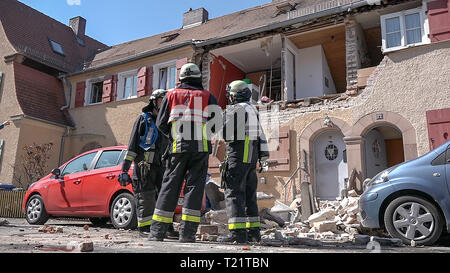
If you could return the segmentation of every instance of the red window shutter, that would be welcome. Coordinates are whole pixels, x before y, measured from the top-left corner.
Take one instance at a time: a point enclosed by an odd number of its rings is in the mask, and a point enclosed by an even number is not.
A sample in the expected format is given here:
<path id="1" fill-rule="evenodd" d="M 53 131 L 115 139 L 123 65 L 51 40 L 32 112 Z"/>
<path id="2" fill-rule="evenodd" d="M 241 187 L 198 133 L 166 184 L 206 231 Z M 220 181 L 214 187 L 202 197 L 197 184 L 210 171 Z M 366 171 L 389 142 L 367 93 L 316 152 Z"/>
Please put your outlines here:
<path id="1" fill-rule="evenodd" d="M 148 95 L 151 89 L 151 88 L 149 85 L 149 81 L 150 73 L 149 73 L 152 69 L 148 67 L 143 67 L 139 69 L 137 76 L 138 77 L 137 92 L 138 97 L 140 97 Z"/>
<path id="2" fill-rule="evenodd" d="M 181 69 L 184 64 L 188 63 L 188 59 L 186 58 L 181 59 L 177 60 L 176 65 L 176 85 L 177 87 L 180 83 L 179 79 L 180 75 L 180 73 Z"/>
<path id="3" fill-rule="evenodd" d="M 289 127 L 283 127 L 279 129 L 279 137 L 278 141 L 279 141 L 277 149 L 268 153 L 270 153 L 269 160 L 277 160 L 277 165 L 269 168 L 270 171 L 290 171 L 290 132 Z M 277 139 L 269 138 L 268 142 L 269 148 L 271 145 Z"/>
<path id="4" fill-rule="evenodd" d="M 76 85 L 75 103 L 75 107 L 80 107 L 84 106 L 85 98 L 85 94 L 86 84 L 83 80 L 83 82 L 78 82 Z"/>
<path id="5" fill-rule="evenodd" d="M 110 76 L 106 76 L 104 81 L 103 84 L 102 102 L 105 103 L 110 102 L 115 100 L 116 92 L 116 76 L 114 75 L 108 75 Z"/>
<path id="6" fill-rule="evenodd" d="M 427 3 L 428 13 L 427 11 L 429 22 L 430 36 L 430 40 L 433 42 L 441 41 L 450 39 L 450 0 L 438 0 Z"/>
<path id="7" fill-rule="evenodd" d="M 430 147 L 430 150 L 432 150 L 443 144 L 449 140 L 450 140 L 450 108 L 446 108 L 448 109 L 432 110 L 426 112 Z"/>
<path id="8" fill-rule="evenodd" d="M 153 90 L 153 68 L 152 66 L 147 68 L 147 82 L 146 95 L 151 95 L 151 94 Z"/>

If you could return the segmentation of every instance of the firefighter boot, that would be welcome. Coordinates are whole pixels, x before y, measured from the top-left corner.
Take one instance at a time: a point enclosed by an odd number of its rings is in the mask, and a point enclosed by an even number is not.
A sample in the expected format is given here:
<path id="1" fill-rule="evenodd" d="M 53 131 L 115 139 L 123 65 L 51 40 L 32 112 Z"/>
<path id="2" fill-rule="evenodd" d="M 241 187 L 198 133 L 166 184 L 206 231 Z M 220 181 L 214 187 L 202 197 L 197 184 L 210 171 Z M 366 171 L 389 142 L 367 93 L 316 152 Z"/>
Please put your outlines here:
<path id="1" fill-rule="evenodd" d="M 247 231 L 248 242 L 259 242 L 261 241 L 260 228 L 248 228 Z"/>
<path id="2" fill-rule="evenodd" d="M 227 243 L 228 243 L 247 244 L 247 230 L 245 229 L 235 229 L 237 230 L 232 230 L 230 231 L 232 232 L 225 236 L 222 236 L 218 238 L 218 242 Z"/>
<path id="3" fill-rule="evenodd" d="M 173 223 L 171 226 L 170 224 L 166 233 L 165 238 L 172 239 L 179 239 L 179 232 L 175 231 L 174 228 Z"/>
<path id="4" fill-rule="evenodd" d="M 149 236 L 150 232 L 150 226 L 145 226 L 143 227 L 138 227 L 138 231 L 141 238 L 142 237 L 147 238 Z"/>
<path id="5" fill-rule="evenodd" d="M 184 243 L 195 243 L 196 239 L 195 235 L 196 235 L 197 230 L 198 226 L 198 223 L 187 221 L 181 221 L 180 232 L 179 238 L 179 242 Z"/>

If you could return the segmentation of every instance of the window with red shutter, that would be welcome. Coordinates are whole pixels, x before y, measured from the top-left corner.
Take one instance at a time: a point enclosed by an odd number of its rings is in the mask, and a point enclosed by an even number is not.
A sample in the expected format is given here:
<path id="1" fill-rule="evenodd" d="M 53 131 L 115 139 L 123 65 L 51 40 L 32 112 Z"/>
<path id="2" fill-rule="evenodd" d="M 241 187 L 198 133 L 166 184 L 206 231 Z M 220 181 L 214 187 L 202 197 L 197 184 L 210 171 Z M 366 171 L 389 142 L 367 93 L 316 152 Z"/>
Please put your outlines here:
<path id="1" fill-rule="evenodd" d="M 429 141 L 430 145 L 430 150 L 432 150 L 443 144 L 449 140 L 450 140 L 450 108 L 445 109 L 427 111 L 426 114 L 428 126 Z"/>
<path id="2" fill-rule="evenodd" d="M 137 81 L 137 96 L 140 97 L 148 95 L 150 95 L 152 91 L 153 71 L 153 67 L 143 67 L 139 69 L 137 76 L 138 77 Z"/>
<path id="3" fill-rule="evenodd" d="M 115 100 L 116 88 L 116 75 L 108 75 L 110 76 L 106 76 L 104 81 L 103 82 L 103 86 L 102 101 L 103 103 L 110 102 Z"/>
<path id="4" fill-rule="evenodd" d="M 436 0 L 438 1 L 427 2 L 428 11 L 428 15 L 430 32 L 430 38 L 432 42 L 442 41 L 450 39 L 450 0 Z"/>
<path id="5" fill-rule="evenodd" d="M 76 86 L 75 103 L 75 107 L 80 107 L 84 106 L 85 100 L 85 94 L 86 84 L 83 80 L 83 82 L 78 82 Z"/>

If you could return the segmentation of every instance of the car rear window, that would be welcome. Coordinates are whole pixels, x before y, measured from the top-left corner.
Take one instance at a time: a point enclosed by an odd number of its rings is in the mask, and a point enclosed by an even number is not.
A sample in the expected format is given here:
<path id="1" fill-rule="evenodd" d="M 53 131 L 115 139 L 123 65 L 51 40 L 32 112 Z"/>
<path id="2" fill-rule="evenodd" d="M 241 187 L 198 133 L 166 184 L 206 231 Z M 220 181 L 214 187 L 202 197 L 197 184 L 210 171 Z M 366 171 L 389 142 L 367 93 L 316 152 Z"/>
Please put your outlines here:
<path id="1" fill-rule="evenodd" d="M 95 169 L 99 169 L 112 167 L 116 166 L 120 163 L 119 158 L 122 152 L 121 150 L 114 150 L 112 151 L 103 151 L 96 164 Z"/>

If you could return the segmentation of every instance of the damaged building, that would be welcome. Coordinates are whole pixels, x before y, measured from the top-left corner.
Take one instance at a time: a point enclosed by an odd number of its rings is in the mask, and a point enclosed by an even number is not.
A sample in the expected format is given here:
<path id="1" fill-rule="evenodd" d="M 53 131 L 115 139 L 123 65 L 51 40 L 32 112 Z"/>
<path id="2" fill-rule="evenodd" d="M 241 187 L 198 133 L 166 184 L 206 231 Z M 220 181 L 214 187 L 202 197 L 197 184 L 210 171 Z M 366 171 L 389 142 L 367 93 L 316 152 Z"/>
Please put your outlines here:
<path id="1" fill-rule="evenodd" d="M 195 62 L 201 67 L 204 85 L 217 99 L 221 107 L 226 107 L 225 84 L 238 79 L 245 79 L 249 82 L 264 125 L 269 137 L 270 158 L 277 163 L 258 175 L 259 208 L 272 208 L 277 200 L 288 205 L 302 195 L 313 200 L 330 201 L 345 198 L 349 189 L 362 193 L 364 180 L 387 168 L 422 155 L 448 140 L 450 128 L 450 41 L 449 0 L 425 1 L 292 0 L 288 1 L 273 1 L 263 5 L 211 19 L 207 10 L 203 8 L 188 11 L 182 15 L 180 28 L 153 36 L 108 47 L 104 46 L 89 56 L 82 56 L 83 62 L 79 68 L 65 71 L 57 77 L 65 99 L 60 104 L 68 123 L 42 126 L 43 134 L 58 135 L 55 148 L 62 162 L 91 149 L 128 143 L 132 125 L 131 120 L 138 115 L 153 90 L 161 88 L 168 89 L 176 87 L 181 66 L 189 61 Z M 12 170 L 8 164 L 22 149 L 16 142 L 9 140 L 2 144 L 6 153 L 1 162 L 1 181 L 13 183 Z M 219 180 L 219 158 L 211 156 L 209 170 L 213 179 Z M 37 68 L 9 57 L 8 61 L 18 67 Z M 271 134 L 274 124 L 279 128 L 275 135 Z M 2 120 L 12 116 L 2 111 Z M 57 128 L 57 134 L 48 126 Z"/>

